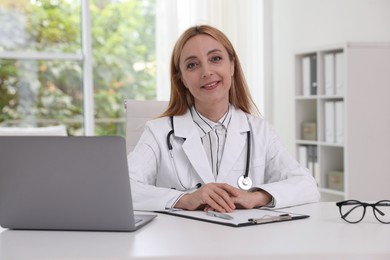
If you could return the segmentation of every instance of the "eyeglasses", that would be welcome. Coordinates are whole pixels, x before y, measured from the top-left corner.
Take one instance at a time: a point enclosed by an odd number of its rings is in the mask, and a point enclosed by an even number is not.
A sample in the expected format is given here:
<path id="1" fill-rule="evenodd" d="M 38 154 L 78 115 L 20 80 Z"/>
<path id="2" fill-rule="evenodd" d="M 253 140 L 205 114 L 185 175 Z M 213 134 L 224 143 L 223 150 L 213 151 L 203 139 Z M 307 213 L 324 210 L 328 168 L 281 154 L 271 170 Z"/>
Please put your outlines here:
<path id="1" fill-rule="evenodd" d="M 335 203 L 339 208 L 341 218 L 350 223 L 357 223 L 361 221 L 364 217 L 366 212 L 366 208 L 370 206 L 373 210 L 374 215 L 379 222 L 386 224 L 390 224 L 390 200 L 382 200 L 375 203 L 368 203 L 362 202 L 355 200 L 345 200 L 347 201 L 342 201 Z"/>

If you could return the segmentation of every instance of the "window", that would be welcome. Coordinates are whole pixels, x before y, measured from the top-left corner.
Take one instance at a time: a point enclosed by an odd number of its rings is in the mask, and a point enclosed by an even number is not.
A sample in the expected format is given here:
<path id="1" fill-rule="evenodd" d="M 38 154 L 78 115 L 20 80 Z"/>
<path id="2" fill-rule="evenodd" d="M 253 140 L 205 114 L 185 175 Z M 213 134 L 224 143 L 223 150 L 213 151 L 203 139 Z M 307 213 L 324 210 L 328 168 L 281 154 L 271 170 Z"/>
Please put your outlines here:
<path id="1" fill-rule="evenodd" d="M 28 1 L 1 1 L 0 6 L 0 21 L 2 25 L 0 32 L 0 126 L 43 126 L 65 124 L 70 135 L 92 134 L 101 135 L 124 135 L 124 111 L 123 102 L 124 98 L 145 99 L 152 99 L 156 98 L 155 27 L 155 0 L 97 0 L 89 2 L 89 9 L 82 9 L 89 1 L 61 0 L 32 0 Z M 89 95 L 84 93 L 93 93 L 93 98 Z M 94 77 L 88 76 L 89 70 Z M 92 117 L 91 123 L 86 122 Z"/>

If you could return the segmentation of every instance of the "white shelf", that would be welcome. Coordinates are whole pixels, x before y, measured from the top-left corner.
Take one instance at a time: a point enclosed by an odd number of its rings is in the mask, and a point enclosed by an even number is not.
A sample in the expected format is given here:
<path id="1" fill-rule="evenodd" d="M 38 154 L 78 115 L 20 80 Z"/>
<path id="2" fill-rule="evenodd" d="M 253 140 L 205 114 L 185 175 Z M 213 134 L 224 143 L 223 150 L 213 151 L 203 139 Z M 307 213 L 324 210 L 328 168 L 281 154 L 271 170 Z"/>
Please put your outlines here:
<path id="1" fill-rule="evenodd" d="M 313 173 L 319 184 L 319 189 L 324 200 L 356 199 L 365 200 L 378 200 L 390 198 L 390 99 L 390 43 L 355 43 L 349 42 L 341 44 L 298 52 L 295 56 L 296 77 L 295 84 L 295 139 L 297 155 L 300 146 L 312 146 L 316 151 L 316 161 L 315 166 L 309 164 L 308 169 L 316 169 L 317 173 Z M 335 108 L 340 111 L 337 125 L 339 130 L 343 129 L 343 138 L 336 141 L 336 137 L 340 137 L 340 131 L 335 131 L 333 135 L 335 142 L 324 141 L 333 139 L 326 126 L 336 121 L 327 119 L 326 114 L 334 111 Z M 342 192 L 328 187 L 328 172 L 337 170 L 344 172 Z M 310 75 L 316 82 L 314 91 L 307 92 L 308 72 L 307 57 L 315 55 L 315 76 Z M 317 140 L 303 140 L 302 124 L 308 122 L 316 122 Z M 334 89 L 330 88 L 330 82 L 334 82 Z M 342 104 L 340 110 L 340 100 Z M 306 58 L 306 62 L 302 59 Z"/>

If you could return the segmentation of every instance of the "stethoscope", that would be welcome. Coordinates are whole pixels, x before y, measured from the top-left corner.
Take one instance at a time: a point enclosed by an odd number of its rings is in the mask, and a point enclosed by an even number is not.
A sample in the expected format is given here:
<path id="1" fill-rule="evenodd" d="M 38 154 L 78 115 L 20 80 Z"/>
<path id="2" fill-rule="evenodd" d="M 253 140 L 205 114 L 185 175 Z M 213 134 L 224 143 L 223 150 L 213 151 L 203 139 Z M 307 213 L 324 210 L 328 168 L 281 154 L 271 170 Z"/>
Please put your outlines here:
<path id="1" fill-rule="evenodd" d="M 243 190 L 249 190 L 252 186 L 253 184 L 251 179 L 249 176 L 250 159 L 251 147 L 251 138 L 250 131 L 247 131 L 247 148 L 246 163 L 245 174 L 239 177 L 237 181 L 238 187 Z M 195 187 L 189 188 L 183 185 L 178 173 L 175 161 L 173 154 L 173 147 L 171 141 L 171 137 L 174 133 L 174 129 L 173 118 L 171 115 L 170 119 L 171 125 L 172 130 L 169 131 L 167 135 L 167 144 L 171 159 L 172 164 L 177 176 L 179 182 L 182 187 L 187 190 L 198 189 L 196 188 L 202 187 L 200 183 L 196 184 Z"/>

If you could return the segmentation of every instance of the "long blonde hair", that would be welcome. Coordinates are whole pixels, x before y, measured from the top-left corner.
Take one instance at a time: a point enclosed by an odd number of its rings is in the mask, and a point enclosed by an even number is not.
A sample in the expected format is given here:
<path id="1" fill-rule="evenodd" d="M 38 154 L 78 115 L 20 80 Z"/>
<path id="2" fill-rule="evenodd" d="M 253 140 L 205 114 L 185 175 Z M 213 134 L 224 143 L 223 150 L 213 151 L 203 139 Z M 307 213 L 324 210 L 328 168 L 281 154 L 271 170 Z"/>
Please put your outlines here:
<path id="1" fill-rule="evenodd" d="M 207 35 L 213 38 L 224 46 L 229 56 L 230 61 L 233 61 L 235 70 L 232 80 L 232 85 L 229 92 L 229 101 L 233 106 L 242 110 L 247 113 L 253 113 L 260 114 L 251 96 L 237 55 L 231 43 L 224 33 L 217 29 L 208 25 L 200 25 L 198 26 L 190 27 L 181 35 L 175 44 L 171 58 L 170 71 L 171 89 L 170 100 L 166 111 L 161 116 L 168 116 L 183 115 L 194 103 L 194 98 L 190 92 L 184 85 L 181 79 L 181 72 L 179 67 L 180 57 L 184 46 L 191 37 L 202 34 Z"/>

